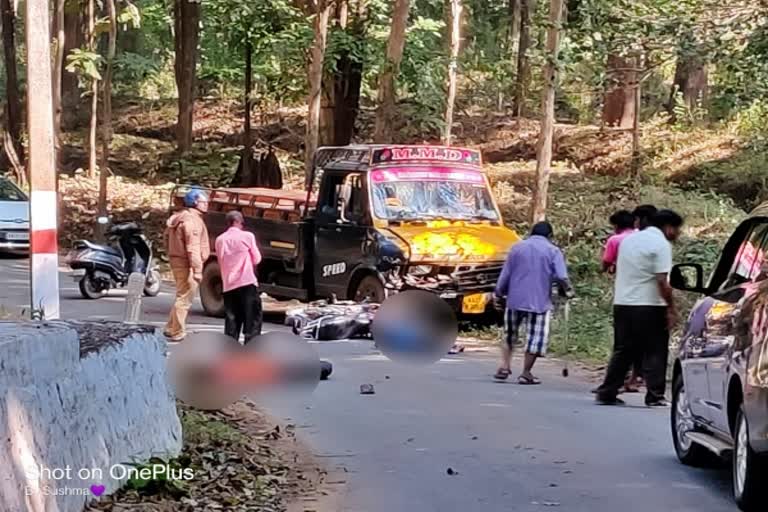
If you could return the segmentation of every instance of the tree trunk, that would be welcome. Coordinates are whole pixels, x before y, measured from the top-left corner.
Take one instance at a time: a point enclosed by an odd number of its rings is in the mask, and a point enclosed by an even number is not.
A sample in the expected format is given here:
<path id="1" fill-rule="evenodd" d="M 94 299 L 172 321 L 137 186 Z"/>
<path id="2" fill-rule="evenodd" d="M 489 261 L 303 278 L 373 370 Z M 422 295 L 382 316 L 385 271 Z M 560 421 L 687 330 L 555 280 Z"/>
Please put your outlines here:
<path id="1" fill-rule="evenodd" d="M 61 80 L 61 130 L 70 130 L 74 128 L 76 123 L 78 108 L 81 101 L 80 92 L 78 88 L 78 80 L 76 74 L 63 70 Z M 67 56 L 76 48 L 81 48 L 85 43 L 83 27 L 84 23 L 83 15 L 81 9 L 73 10 L 65 9 L 64 14 L 64 35 L 63 58 L 66 61 Z"/>
<path id="2" fill-rule="evenodd" d="M 239 169 L 242 179 L 247 180 L 251 180 L 252 145 L 253 147 L 251 112 L 252 114 L 252 93 L 253 89 L 252 82 L 252 60 L 253 46 L 250 40 L 245 44 L 245 78 L 244 121 L 243 150 L 241 157 L 241 169 Z"/>
<path id="3" fill-rule="evenodd" d="M 338 55 L 331 73 L 324 76 L 319 136 L 320 144 L 342 146 L 350 143 L 354 134 L 354 129 L 359 110 L 363 69 L 363 62 L 345 51 Z M 355 40 L 359 48 L 366 44 L 366 25 L 365 21 L 366 1 L 360 0 L 354 13 L 350 15 L 350 0 L 341 0 L 336 3 L 334 19 L 340 29 L 346 32 L 349 37 Z"/>
<path id="4" fill-rule="evenodd" d="M 91 179 L 96 177 L 97 163 L 97 147 L 98 103 L 98 80 L 91 78 L 91 105 L 88 146 L 89 162 L 88 175 Z M 97 49 L 97 44 L 95 30 L 95 0 L 89 0 L 88 7 L 88 46 L 90 51 L 95 53 Z"/>
<path id="5" fill-rule="evenodd" d="M 54 13 L 52 34 L 55 41 L 55 48 L 53 56 L 52 79 L 52 95 L 54 118 L 54 148 L 57 170 L 59 165 L 61 146 L 62 104 L 62 82 L 65 57 L 64 50 L 65 52 L 66 37 L 64 13 L 65 9 L 65 0 L 54 0 Z"/>
<path id="6" fill-rule="evenodd" d="M 109 21 L 109 27 L 107 53 L 102 89 L 103 93 L 102 146 L 98 206 L 99 216 L 107 216 L 107 196 L 110 149 L 113 134 L 112 129 L 112 79 L 113 67 L 116 51 L 117 29 L 117 16 L 115 4 L 115 0 L 106 0 L 107 13 Z M 100 224 L 102 236 L 104 233 L 104 226 Z"/>
<path id="7" fill-rule="evenodd" d="M 508 0 L 508 14 L 509 18 L 508 35 L 508 47 L 510 51 L 510 56 L 516 42 L 519 42 L 520 25 L 521 15 L 521 0 Z"/>
<path id="8" fill-rule="evenodd" d="M 557 77 L 557 67 L 564 6 L 562 0 L 550 0 L 546 47 L 547 58 L 544 73 L 544 83 L 542 95 L 542 118 L 537 153 L 536 181 L 533 194 L 531 217 L 533 223 L 546 219 L 548 192 L 551 166 L 554 125 L 555 96 Z"/>
<path id="9" fill-rule="evenodd" d="M 309 85 L 308 106 L 308 116 L 305 141 L 305 177 L 308 183 L 312 172 L 314 156 L 318 146 L 322 87 L 323 65 L 326 47 L 329 17 L 331 4 L 328 0 L 314 0 L 312 4 L 313 10 L 313 20 L 314 38 L 310 53 L 310 58 L 308 64 L 308 81 Z"/>
<path id="10" fill-rule="evenodd" d="M 451 145 L 454 110 L 457 87 L 457 74 L 458 58 L 460 47 L 461 36 L 460 32 L 461 26 L 461 17 L 462 9 L 461 0 L 450 0 L 450 60 L 448 70 L 448 88 L 444 124 L 443 143 L 446 145 Z"/>
<path id="11" fill-rule="evenodd" d="M 392 142 L 394 129 L 393 125 L 396 107 L 395 90 L 395 80 L 398 74 L 403 55 L 410 3 L 410 0 L 395 0 L 393 11 L 391 30 L 388 41 L 386 56 L 386 61 L 379 78 L 378 91 L 378 109 L 376 118 L 374 138 L 376 142 L 385 143 Z"/>
<path id="12" fill-rule="evenodd" d="M 516 117 L 521 118 L 525 112 L 525 105 L 530 79 L 530 65 L 528 55 L 528 50 L 531 45 L 531 27 L 533 18 L 536 8 L 536 0 L 520 0 L 520 20 L 516 80 L 514 98 L 514 110 Z"/>
<path id="13" fill-rule="evenodd" d="M 637 70 L 638 64 L 637 59 L 624 57 L 616 54 L 609 54 L 607 61 L 607 80 L 605 98 L 603 107 L 602 118 L 604 125 L 628 129 L 633 127 L 636 107 L 635 90 L 635 84 L 640 76 Z"/>
<path id="14" fill-rule="evenodd" d="M 16 155 L 23 165 L 24 159 L 24 150 L 21 137 L 22 117 L 22 107 L 17 74 L 15 36 L 15 23 L 16 17 L 10 0 L 0 0 L 0 7 L 2 19 L 2 29 L 4 56 L 4 63 L 6 79 L 6 94 L 7 100 L 5 109 L 6 117 L 6 128 L 11 138 Z"/>
<path id="15" fill-rule="evenodd" d="M 201 11 L 199 2 L 191 0 L 174 0 L 175 52 L 175 76 L 178 93 L 177 148 L 182 155 L 191 149 L 193 138 L 194 105 L 196 89 L 196 69 L 199 38 L 199 28 Z"/>
<path id="16" fill-rule="evenodd" d="M 670 97 L 668 109 L 674 119 L 675 113 L 675 108 L 677 95 L 681 93 L 683 102 L 689 112 L 694 112 L 706 103 L 708 88 L 708 71 L 705 59 L 701 56 L 697 54 L 679 54 L 677 60 L 673 86 Z"/>

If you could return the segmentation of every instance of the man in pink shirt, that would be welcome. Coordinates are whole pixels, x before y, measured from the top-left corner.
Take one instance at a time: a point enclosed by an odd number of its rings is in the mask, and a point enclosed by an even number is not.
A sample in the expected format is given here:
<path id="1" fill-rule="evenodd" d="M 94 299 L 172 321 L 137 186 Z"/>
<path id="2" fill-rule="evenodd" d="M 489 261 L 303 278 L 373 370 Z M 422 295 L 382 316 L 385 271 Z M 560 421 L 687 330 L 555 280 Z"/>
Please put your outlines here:
<path id="1" fill-rule="evenodd" d="M 229 211 L 225 217 L 229 228 L 215 240 L 215 250 L 221 272 L 225 310 L 225 333 L 238 341 L 242 330 L 246 344 L 255 336 L 261 335 L 262 321 L 262 307 L 255 270 L 261 259 L 254 234 L 243 230 L 244 220 L 240 211 Z"/>
<path id="2" fill-rule="evenodd" d="M 618 256 L 618 252 L 621 241 L 634 231 L 635 219 L 632 213 L 626 210 L 619 210 L 610 217 L 610 222 L 614 228 L 614 234 L 609 237 L 604 248 L 602 258 L 602 267 L 604 272 L 615 273 L 615 268 Z"/>

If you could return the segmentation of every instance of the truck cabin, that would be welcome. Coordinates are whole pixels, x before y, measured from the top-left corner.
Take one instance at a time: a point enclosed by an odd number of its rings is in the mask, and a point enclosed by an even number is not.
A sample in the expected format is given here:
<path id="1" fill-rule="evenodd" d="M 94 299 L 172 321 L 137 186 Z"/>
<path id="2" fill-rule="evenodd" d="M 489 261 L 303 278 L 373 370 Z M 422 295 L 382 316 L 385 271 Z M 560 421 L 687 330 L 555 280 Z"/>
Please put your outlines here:
<path id="1" fill-rule="evenodd" d="M 481 163 L 480 153 L 474 150 L 437 146 L 396 146 L 366 145 L 321 148 L 316 152 L 314 169 L 306 191 L 255 189 L 211 189 L 210 211 L 205 218 L 213 238 L 224 231 L 224 213 L 234 208 L 241 209 L 246 219 L 246 227 L 255 233 L 264 257 L 259 269 L 261 289 L 274 297 L 307 300 L 332 297 L 381 302 L 388 292 L 414 288 L 436 292 L 448 300 L 460 301 L 467 295 L 488 294 L 495 284 L 508 249 L 519 237 L 504 226 Z M 177 201 L 183 194 L 182 188 L 175 195 Z M 474 301 L 485 306 L 487 301 Z"/>

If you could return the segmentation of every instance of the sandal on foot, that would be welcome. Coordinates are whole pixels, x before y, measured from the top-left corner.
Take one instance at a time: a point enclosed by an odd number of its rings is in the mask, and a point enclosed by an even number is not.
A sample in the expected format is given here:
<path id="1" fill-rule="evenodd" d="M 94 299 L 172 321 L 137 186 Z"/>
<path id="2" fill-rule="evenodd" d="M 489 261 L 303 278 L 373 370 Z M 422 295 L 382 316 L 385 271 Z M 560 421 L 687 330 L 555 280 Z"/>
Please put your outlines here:
<path id="1" fill-rule="evenodd" d="M 518 384 L 523 385 L 537 385 L 541 384 L 541 382 L 538 378 L 534 377 L 527 377 L 523 375 L 518 376 Z"/>
<path id="2" fill-rule="evenodd" d="M 505 370 L 507 369 L 499 368 L 494 376 L 494 379 L 499 380 L 505 380 L 510 376 L 511 372 L 510 370 Z"/>

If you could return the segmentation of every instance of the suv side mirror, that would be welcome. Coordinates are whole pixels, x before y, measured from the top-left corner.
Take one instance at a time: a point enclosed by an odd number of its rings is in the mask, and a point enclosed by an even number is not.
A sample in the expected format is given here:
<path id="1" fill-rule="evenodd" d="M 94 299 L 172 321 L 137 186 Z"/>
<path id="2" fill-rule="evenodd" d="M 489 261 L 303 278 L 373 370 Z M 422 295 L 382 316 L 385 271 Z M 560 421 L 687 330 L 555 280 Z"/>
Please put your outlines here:
<path id="1" fill-rule="evenodd" d="M 670 275 L 670 285 L 674 288 L 678 290 L 699 293 L 706 293 L 706 289 L 703 283 L 703 269 L 701 265 L 692 263 L 686 263 L 673 266 Z"/>

